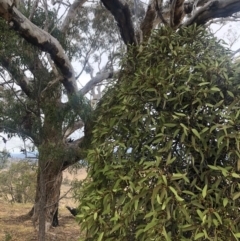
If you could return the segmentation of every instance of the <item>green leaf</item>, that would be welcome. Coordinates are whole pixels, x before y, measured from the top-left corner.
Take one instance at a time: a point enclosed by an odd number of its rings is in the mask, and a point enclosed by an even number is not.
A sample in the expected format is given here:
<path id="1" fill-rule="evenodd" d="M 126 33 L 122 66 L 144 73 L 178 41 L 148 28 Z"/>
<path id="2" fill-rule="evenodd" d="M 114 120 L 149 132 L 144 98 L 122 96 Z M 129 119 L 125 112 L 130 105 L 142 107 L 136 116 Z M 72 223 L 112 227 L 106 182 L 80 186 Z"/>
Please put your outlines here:
<path id="1" fill-rule="evenodd" d="M 211 83 L 209 82 L 201 82 L 203 83 L 199 83 L 198 86 L 200 86 L 209 85 Z"/>
<path id="2" fill-rule="evenodd" d="M 158 224 L 159 223 L 154 220 L 151 221 L 151 222 L 147 224 L 144 230 L 144 232 L 145 232 L 152 228 Z"/>
<path id="3" fill-rule="evenodd" d="M 240 178 L 240 175 L 236 173 L 231 173 L 231 176 L 235 178 Z"/>
<path id="4" fill-rule="evenodd" d="M 146 219 L 155 215 L 156 215 L 156 212 L 154 211 L 150 212 L 149 212 L 143 217 Z"/>
<path id="5" fill-rule="evenodd" d="M 178 125 L 175 123 L 165 123 L 164 126 L 169 127 L 174 127 Z"/>
<path id="6" fill-rule="evenodd" d="M 209 165 L 208 166 L 210 169 L 219 171 L 219 168 L 217 166 Z"/>
<path id="7" fill-rule="evenodd" d="M 235 233 L 235 235 L 234 233 L 235 237 L 240 238 L 240 233 Z"/>
<path id="8" fill-rule="evenodd" d="M 121 223 L 117 223 L 119 224 L 114 225 L 113 230 L 112 228 L 111 233 L 113 233 L 119 229 L 119 228 L 123 226 L 123 224 Z"/>
<path id="9" fill-rule="evenodd" d="M 207 194 L 207 189 L 208 185 L 206 184 L 203 189 L 202 191 L 202 195 L 204 199 L 205 198 Z"/>
<path id="10" fill-rule="evenodd" d="M 137 210 L 138 210 L 138 205 L 139 199 L 137 199 L 136 201 L 135 199 L 134 205 L 134 209 Z"/>
<path id="11" fill-rule="evenodd" d="M 173 193 L 174 194 L 176 199 L 178 199 L 176 200 L 181 202 L 185 200 L 178 195 L 176 190 L 171 186 L 169 186 L 169 188 Z"/>
<path id="12" fill-rule="evenodd" d="M 136 234 L 136 238 L 138 238 L 140 234 L 144 233 L 144 229 L 141 229 L 137 230 Z"/>
<path id="13" fill-rule="evenodd" d="M 171 158 L 171 155 L 168 159 L 167 157 L 166 165 L 169 165 L 173 163 L 176 159 L 176 157 Z"/>
<path id="14" fill-rule="evenodd" d="M 197 209 L 197 213 L 199 216 L 202 221 L 203 219 L 203 212 L 202 214 L 201 210 Z"/>
<path id="15" fill-rule="evenodd" d="M 227 199 L 229 198 L 224 198 L 223 201 L 223 206 L 226 207 L 226 205 L 227 205 L 229 200 Z"/>
<path id="16" fill-rule="evenodd" d="M 219 221 L 218 223 L 217 219 L 213 219 L 213 222 L 216 227 L 220 226 L 219 225 Z"/>
<path id="17" fill-rule="evenodd" d="M 230 91 L 227 91 L 228 95 L 233 98 L 234 98 L 234 94 Z"/>
<path id="18" fill-rule="evenodd" d="M 185 117 L 186 115 L 186 114 L 178 112 L 174 112 L 174 114 L 181 117 Z"/>
<path id="19" fill-rule="evenodd" d="M 98 241 L 102 241 L 102 240 L 104 233 L 105 232 L 101 232 L 97 240 Z"/>
<path id="20" fill-rule="evenodd" d="M 194 237 L 194 240 L 196 240 L 206 235 L 202 232 L 201 233 L 197 233 Z"/>
<path id="21" fill-rule="evenodd" d="M 173 181 L 175 180 L 184 179 L 185 178 L 187 174 L 185 173 L 186 174 L 178 173 L 173 173 L 171 177 L 172 182 Z"/>
<path id="22" fill-rule="evenodd" d="M 195 129 L 193 127 L 192 131 L 196 137 L 197 136 L 200 140 L 201 138 L 199 132 Z"/>
<path id="23" fill-rule="evenodd" d="M 165 238 L 166 241 L 171 241 L 171 239 L 166 231 L 165 227 L 163 225 L 162 233 Z"/>
<path id="24" fill-rule="evenodd" d="M 169 184 L 167 182 L 167 180 L 166 175 L 161 175 L 162 178 L 165 185 Z M 167 163 L 166 163 L 167 165 L 169 164 Z"/>
<path id="25" fill-rule="evenodd" d="M 214 91 L 218 92 L 221 91 L 218 87 L 212 87 L 211 90 Z"/>
<path id="26" fill-rule="evenodd" d="M 239 198 L 240 196 L 240 192 L 237 192 L 233 194 L 232 199 L 235 200 Z"/>
<path id="27" fill-rule="evenodd" d="M 221 224 L 222 224 L 222 220 L 218 213 L 217 212 L 213 212 L 216 217 Z"/>

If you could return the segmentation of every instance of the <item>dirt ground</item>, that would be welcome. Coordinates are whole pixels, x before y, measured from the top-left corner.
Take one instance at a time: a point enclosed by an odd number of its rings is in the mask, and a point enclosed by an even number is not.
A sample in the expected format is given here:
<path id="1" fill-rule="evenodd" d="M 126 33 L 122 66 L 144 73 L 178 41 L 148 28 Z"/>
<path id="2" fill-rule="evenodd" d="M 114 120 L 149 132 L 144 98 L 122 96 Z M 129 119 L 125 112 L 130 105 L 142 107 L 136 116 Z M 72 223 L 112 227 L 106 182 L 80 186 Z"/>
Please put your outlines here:
<path id="1" fill-rule="evenodd" d="M 33 204 L 13 204 L 0 200 L 0 241 L 37 241 L 37 233 L 34 229 L 31 221 L 21 218 L 21 216 L 26 214 L 31 208 Z M 47 234 L 46 241 L 76 241 L 80 239 L 81 234 L 79 226 L 75 219 L 65 207 L 67 205 L 72 207 L 76 207 L 77 205 L 72 198 L 70 193 L 68 191 L 71 187 L 69 182 L 75 179 L 81 180 L 86 177 L 86 170 L 80 170 L 76 173 L 70 173 L 67 171 L 64 172 L 63 184 L 62 187 L 61 194 L 65 197 L 61 199 L 59 207 L 59 226 L 55 228 L 51 228 Z M 67 192 L 67 195 L 64 194 Z"/>

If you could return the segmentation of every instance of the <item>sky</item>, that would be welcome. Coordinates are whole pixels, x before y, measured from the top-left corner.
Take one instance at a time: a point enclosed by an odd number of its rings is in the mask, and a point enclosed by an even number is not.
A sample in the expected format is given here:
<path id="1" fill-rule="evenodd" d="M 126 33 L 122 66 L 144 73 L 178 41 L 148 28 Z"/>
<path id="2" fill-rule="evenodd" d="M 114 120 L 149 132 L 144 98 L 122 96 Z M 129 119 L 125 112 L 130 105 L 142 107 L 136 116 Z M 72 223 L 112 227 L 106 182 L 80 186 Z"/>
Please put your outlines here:
<path id="1" fill-rule="evenodd" d="M 230 46 L 233 51 L 235 51 L 240 48 L 240 34 L 238 30 L 240 26 L 239 27 L 240 23 L 236 22 L 232 22 L 222 27 L 216 24 L 212 26 L 212 29 L 215 34 L 218 38 L 222 39 L 229 44 L 233 42 L 235 43 L 234 44 Z M 24 148 L 24 143 L 17 137 L 13 137 L 6 143 L 5 144 L 2 138 L 4 136 L 7 140 L 7 135 L 2 133 L 0 133 L 0 150 L 1 152 L 4 148 L 14 156 L 19 156 L 19 155 L 21 148 Z M 78 82 L 79 88 L 81 88 L 90 80 L 90 76 L 83 72 Z M 72 136 L 70 136 L 74 139 L 75 139 L 82 135 L 82 131 L 78 131 Z M 29 147 L 31 146 L 31 142 L 27 141 L 25 146 Z M 77 69 L 78 66 L 74 63 L 73 64 L 74 69 Z M 235 39 L 239 39 L 235 41 L 234 41 Z"/>

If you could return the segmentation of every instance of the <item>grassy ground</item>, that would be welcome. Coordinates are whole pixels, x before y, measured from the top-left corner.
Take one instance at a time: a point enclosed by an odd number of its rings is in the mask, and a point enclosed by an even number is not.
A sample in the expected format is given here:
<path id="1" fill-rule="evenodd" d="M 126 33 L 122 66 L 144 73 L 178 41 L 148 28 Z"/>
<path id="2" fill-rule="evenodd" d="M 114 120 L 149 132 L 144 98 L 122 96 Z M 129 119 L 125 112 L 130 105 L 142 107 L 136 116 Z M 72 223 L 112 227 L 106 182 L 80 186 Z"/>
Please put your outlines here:
<path id="1" fill-rule="evenodd" d="M 0 200 L 0 241 L 37 241 L 37 231 L 33 227 L 31 220 L 25 220 L 20 216 L 27 214 L 31 208 L 33 204 L 12 204 L 2 200 Z M 65 205 L 73 206 L 77 205 L 71 197 L 70 192 L 65 198 L 61 199 L 59 210 L 59 227 L 51 228 L 47 234 L 47 238 L 46 241 L 75 241 L 79 240 L 81 234 L 79 226 L 75 219 L 65 207 Z M 68 173 L 64 173 L 65 179 L 67 175 L 68 181 L 75 178 L 80 179 L 85 178 L 86 174 L 83 170 L 74 177 Z M 66 184 L 62 186 L 62 195 L 71 187 Z"/>

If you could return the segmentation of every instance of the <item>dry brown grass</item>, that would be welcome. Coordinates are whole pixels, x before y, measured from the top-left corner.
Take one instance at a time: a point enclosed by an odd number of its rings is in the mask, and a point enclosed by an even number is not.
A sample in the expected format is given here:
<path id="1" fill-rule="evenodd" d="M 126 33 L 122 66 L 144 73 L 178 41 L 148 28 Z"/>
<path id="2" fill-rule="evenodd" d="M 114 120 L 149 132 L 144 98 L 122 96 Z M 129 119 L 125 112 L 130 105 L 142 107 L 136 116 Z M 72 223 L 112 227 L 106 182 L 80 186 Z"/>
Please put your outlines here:
<path id="1" fill-rule="evenodd" d="M 28 213 L 32 206 L 32 204 L 11 204 L 0 200 L 0 241 L 37 241 L 37 233 L 34 229 L 31 220 L 25 220 L 20 217 Z M 46 241 L 75 241 L 79 240 L 81 234 L 79 226 L 75 219 L 65 207 L 65 205 L 74 206 L 78 206 L 71 197 L 71 193 L 68 193 L 65 198 L 61 199 L 59 207 L 59 227 L 51 228 L 47 234 L 47 238 Z M 75 174 L 64 171 L 64 178 L 65 182 L 67 177 L 70 181 L 75 178 L 79 180 L 85 178 L 86 174 L 85 170 L 80 170 Z M 61 192 L 63 194 L 68 191 L 71 186 L 68 184 L 63 184 Z"/>

